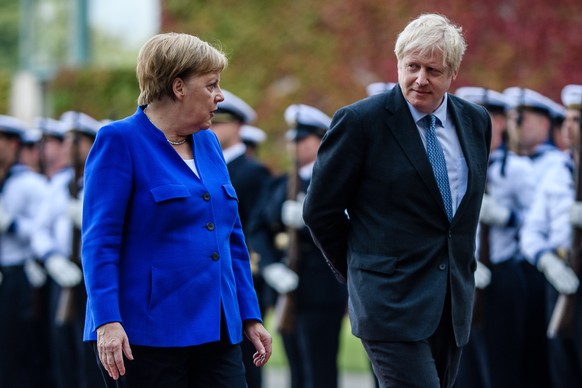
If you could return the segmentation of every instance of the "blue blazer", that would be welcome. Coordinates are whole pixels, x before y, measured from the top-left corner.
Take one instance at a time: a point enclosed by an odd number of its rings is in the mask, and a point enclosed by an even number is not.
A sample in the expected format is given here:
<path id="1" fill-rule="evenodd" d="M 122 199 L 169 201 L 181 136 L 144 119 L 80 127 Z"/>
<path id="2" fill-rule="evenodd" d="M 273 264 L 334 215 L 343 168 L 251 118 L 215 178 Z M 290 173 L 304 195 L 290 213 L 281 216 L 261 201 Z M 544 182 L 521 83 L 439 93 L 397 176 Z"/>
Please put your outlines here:
<path id="1" fill-rule="evenodd" d="M 206 129 L 192 136 L 194 157 L 200 177 L 196 176 L 166 140 L 162 132 L 152 125 L 139 107 L 134 115 L 101 128 L 86 162 L 84 197 L 82 262 L 88 296 L 84 340 L 95 340 L 97 327 L 110 322 L 121 322 L 131 344 L 160 347 L 191 346 L 220 340 L 221 308 L 224 312 L 230 343 L 242 342 L 242 321 L 261 318 L 251 275 L 249 257 L 238 214 L 237 196 L 230 180 L 220 146 L 214 134 Z"/>
<path id="2" fill-rule="evenodd" d="M 322 141 L 304 206 L 304 220 L 339 280 L 347 281 L 349 296 L 349 314 L 353 333 L 362 339 L 386 341 L 416 341 L 428 338 L 437 328 L 448 292 L 452 306 L 452 319 L 455 339 L 458 346 L 466 345 L 469 334 L 474 293 L 475 235 L 486 177 L 492 123 L 485 109 L 449 94 L 448 106 L 468 168 L 467 190 L 451 222 L 447 218 L 442 198 L 415 123 L 399 86 L 390 91 L 360 101 L 336 111 L 331 126 Z"/>

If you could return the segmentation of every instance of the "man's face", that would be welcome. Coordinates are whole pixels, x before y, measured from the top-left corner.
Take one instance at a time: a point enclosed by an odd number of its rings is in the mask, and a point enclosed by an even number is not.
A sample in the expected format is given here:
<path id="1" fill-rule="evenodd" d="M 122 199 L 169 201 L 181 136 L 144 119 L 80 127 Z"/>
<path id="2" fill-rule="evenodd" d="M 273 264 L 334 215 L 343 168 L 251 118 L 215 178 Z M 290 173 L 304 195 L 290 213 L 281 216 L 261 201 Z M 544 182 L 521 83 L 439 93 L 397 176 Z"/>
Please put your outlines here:
<path id="1" fill-rule="evenodd" d="M 544 114 L 534 111 L 525 109 L 521 111 L 521 116 L 516 126 L 520 151 L 521 152 L 527 154 L 531 154 L 537 146 L 543 143 L 548 139 L 551 122 L 549 118 Z"/>
<path id="2" fill-rule="evenodd" d="M 404 56 L 398 63 L 398 78 L 399 84 L 407 101 L 416 109 L 423 113 L 431 113 L 436 110 L 443 100 L 445 94 L 456 77 L 457 73 L 443 66 L 442 53 L 436 52 L 424 56 L 414 52 Z"/>
<path id="3" fill-rule="evenodd" d="M 14 137 L 8 136 L 0 132 L 0 167 L 8 167 L 16 161 L 16 157 L 19 145 L 19 141 Z"/>
<path id="4" fill-rule="evenodd" d="M 240 131 L 241 123 L 237 121 L 231 121 L 233 122 L 216 123 L 212 123 L 211 129 L 217 136 L 220 143 L 222 149 L 224 150 L 240 142 Z"/>
<path id="5" fill-rule="evenodd" d="M 570 147 L 577 147 L 579 143 L 580 139 L 581 123 L 581 114 L 580 110 L 576 109 L 566 109 L 566 117 L 562 125 L 562 134 L 566 141 Z"/>

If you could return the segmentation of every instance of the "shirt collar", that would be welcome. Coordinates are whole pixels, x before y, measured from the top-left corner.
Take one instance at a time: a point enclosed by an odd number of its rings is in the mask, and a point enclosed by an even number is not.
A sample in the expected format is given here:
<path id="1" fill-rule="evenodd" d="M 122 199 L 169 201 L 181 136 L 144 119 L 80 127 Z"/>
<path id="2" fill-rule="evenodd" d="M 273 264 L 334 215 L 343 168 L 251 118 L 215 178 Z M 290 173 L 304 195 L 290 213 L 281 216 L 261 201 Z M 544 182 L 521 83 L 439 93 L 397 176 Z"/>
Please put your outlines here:
<path id="1" fill-rule="evenodd" d="M 230 163 L 231 161 L 244 154 L 245 154 L 246 150 L 246 146 L 242 143 L 238 143 L 234 145 L 224 150 L 223 149 L 223 153 L 226 163 Z"/>
<path id="2" fill-rule="evenodd" d="M 447 117 L 448 93 L 446 93 L 443 101 L 436 110 L 431 113 L 436 116 L 437 120 L 437 127 L 440 121 L 440 126 L 446 127 Z M 422 120 L 427 114 L 419 111 L 415 108 L 407 101 L 406 101 L 415 122 L 418 124 L 419 120 Z"/>

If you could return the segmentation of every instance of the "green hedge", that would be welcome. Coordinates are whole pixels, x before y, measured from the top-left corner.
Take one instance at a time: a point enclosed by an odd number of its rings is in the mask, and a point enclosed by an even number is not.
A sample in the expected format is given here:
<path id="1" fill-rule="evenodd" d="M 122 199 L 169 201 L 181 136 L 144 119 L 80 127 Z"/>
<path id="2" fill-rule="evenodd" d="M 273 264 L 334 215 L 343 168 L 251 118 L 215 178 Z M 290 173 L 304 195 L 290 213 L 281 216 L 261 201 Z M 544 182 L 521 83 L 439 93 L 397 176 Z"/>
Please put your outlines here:
<path id="1" fill-rule="evenodd" d="M 98 119 L 107 119 L 116 120 L 132 114 L 136 109 L 139 90 L 134 69 L 69 69 L 61 71 L 48 85 L 49 97 L 53 111 L 52 116 L 57 117 L 63 112 L 69 110 L 76 110 L 84 112 Z"/>

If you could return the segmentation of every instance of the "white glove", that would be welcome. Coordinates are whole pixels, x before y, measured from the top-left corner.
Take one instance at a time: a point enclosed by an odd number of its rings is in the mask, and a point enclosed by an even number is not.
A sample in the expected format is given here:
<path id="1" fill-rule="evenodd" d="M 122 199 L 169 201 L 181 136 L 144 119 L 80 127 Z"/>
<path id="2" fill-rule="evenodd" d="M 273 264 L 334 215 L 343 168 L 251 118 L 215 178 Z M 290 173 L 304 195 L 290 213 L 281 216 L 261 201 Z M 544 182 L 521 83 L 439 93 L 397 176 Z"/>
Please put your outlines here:
<path id="1" fill-rule="evenodd" d="M 45 268 L 48 273 L 59 286 L 67 288 L 68 287 L 73 287 L 79 284 L 82 279 L 82 273 L 79 267 L 67 258 L 58 254 L 54 254 L 47 258 L 45 262 Z"/>
<path id="2" fill-rule="evenodd" d="M 73 223 L 76 228 L 81 229 L 82 224 L 83 208 L 83 201 L 80 199 L 76 199 L 72 198 L 69 202 L 67 210 L 67 214 Z"/>
<path id="3" fill-rule="evenodd" d="M 33 288 L 39 288 L 43 286 L 46 282 L 47 277 L 45 272 L 43 268 L 34 260 L 27 260 L 24 266 L 24 270 L 29 282 Z"/>
<path id="4" fill-rule="evenodd" d="M 13 217 L 6 213 L 0 202 L 0 233 L 2 233 L 6 232 L 11 225 L 13 221 Z"/>
<path id="5" fill-rule="evenodd" d="M 479 289 L 484 289 L 490 284 L 491 280 L 491 271 L 485 265 L 478 261 L 477 260 L 477 265 L 476 270 L 474 274 L 475 283 L 475 287 Z"/>
<path id="6" fill-rule="evenodd" d="M 281 215 L 283 224 L 289 227 L 299 229 L 304 227 L 305 225 L 303 218 L 303 201 L 287 200 L 283 203 Z"/>
<path id="7" fill-rule="evenodd" d="M 502 226 L 506 225 L 510 217 L 511 213 L 510 209 L 506 208 L 507 207 L 501 205 L 492 197 L 490 195 L 484 194 L 480 214 L 480 221 L 486 224 L 491 225 Z"/>
<path id="8" fill-rule="evenodd" d="M 263 270 L 263 277 L 267 283 L 271 287 L 281 294 L 286 294 L 296 289 L 298 284 L 298 275 L 282 263 L 274 263 L 266 266 Z"/>
<path id="9" fill-rule="evenodd" d="M 574 226 L 580 228 L 582 228 L 582 202 L 574 202 L 570 210 L 570 223 Z"/>
<path id="10" fill-rule="evenodd" d="M 565 264 L 563 260 L 551 252 L 547 252 L 542 255 L 539 260 L 537 265 L 538 269 L 542 272 L 553 287 L 559 292 L 563 294 L 573 294 L 578 290 L 579 282 L 577 276 L 571 268 Z"/>

